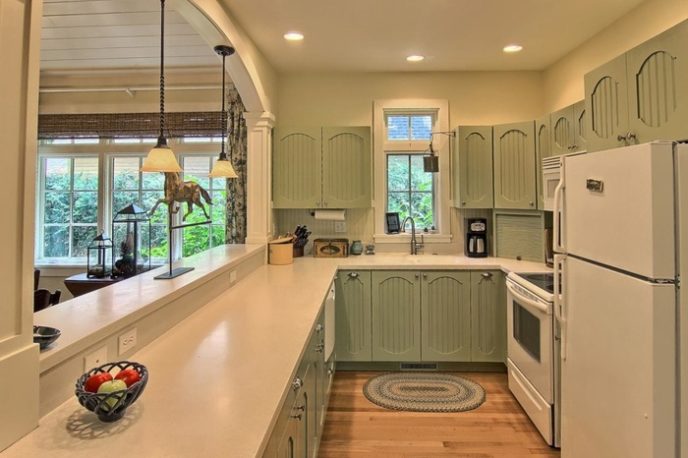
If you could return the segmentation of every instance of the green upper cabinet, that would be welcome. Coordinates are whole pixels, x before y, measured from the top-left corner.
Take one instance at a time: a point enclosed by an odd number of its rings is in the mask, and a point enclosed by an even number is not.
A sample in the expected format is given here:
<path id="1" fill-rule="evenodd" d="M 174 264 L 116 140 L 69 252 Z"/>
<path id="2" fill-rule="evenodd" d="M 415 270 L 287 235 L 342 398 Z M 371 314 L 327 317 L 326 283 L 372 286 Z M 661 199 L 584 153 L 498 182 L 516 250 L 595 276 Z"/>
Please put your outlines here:
<path id="1" fill-rule="evenodd" d="M 340 271 L 335 282 L 336 311 L 335 316 L 336 356 L 338 361 L 370 361 L 372 357 L 371 324 L 371 271 Z"/>
<path id="2" fill-rule="evenodd" d="M 560 110 L 554 112 L 550 114 L 551 134 L 551 143 L 552 155 L 559 155 L 571 152 L 574 144 L 574 113 L 573 104 Z"/>
<path id="3" fill-rule="evenodd" d="M 320 128 L 289 130 L 285 129 L 277 130 L 275 136 L 275 147 L 273 153 L 273 207 L 278 208 L 312 208 L 319 207 L 321 200 L 321 133 Z"/>
<path id="4" fill-rule="evenodd" d="M 493 131 L 495 208 L 512 209 L 535 209 L 537 200 L 536 183 L 535 144 L 535 125 L 534 121 L 509 124 L 495 126 Z"/>
<path id="5" fill-rule="evenodd" d="M 622 55 L 585 75 L 585 100 L 588 149 L 592 151 L 614 148 L 623 144 L 617 137 L 627 135 L 628 129 L 628 109 L 626 75 L 626 55 Z"/>
<path id="6" fill-rule="evenodd" d="M 573 105 L 574 138 L 574 141 L 572 151 L 587 151 L 587 112 L 585 106 L 585 101 L 581 100 Z"/>
<path id="7" fill-rule="evenodd" d="M 634 143 L 643 143 L 658 139 L 671 140 L 681 140 L 688 139 L 688 21 L 687 20 L 629 51 L 626 59 L 627 69 L 629 120 L 630 132 L 636 136 Z"/>
<path id="8" fill-rule="evenodd" d="M 422 272 L 421 305 L 422 343 L 421 349 L 422 361 L 471 361 L 471 276 L 470 272 L 453 271 L 455 272 Z"/>
<path id="9" fill-rule="evenodd" d="M 458 126 L 458 140 L 456 144 L 454 170 L 454 206 L 458 208 L 490 208 L 494 207 L 493 192 L 493 173 L 492 126 Z"/>
<path id="10" fill-rule="evenodd" d="M 542 167 L 542 159 L 551 156 L 550 125 L 550 116 L 545 116 L 535 121 L 535 133 L 536 165 L 537 209 L 544 209 L 544 202 Z"/>
<path id="11" fill-rule="evenodd" d="M 420 321 L 420 296 L 421 290 L 418 272 L 400 271 L 377 271 L 372 273 L 372 319 L 373 361 L 417 361 L 421 360 Z"/>
<path id="12" fill-rule="evenodd" d="M 372 180 L 370 134 L 370 127 L 323 127 L 325 128 L 278 129 L 275 136 L 273 158 L 273 208 L 366 208 L 371 206 L 371 186 Z"/>
<path id="13" fill-rule="evenodd" d="M 472 338 L 471 353 L 471 360 L 477 362 L 504 362 L 506 358 L 506 317 L 504 283 L 502 271 L 479 272 L 475 271 L 470 273 L 471 293 L 471 334 Z"/>
<path id="14" fill-rule="evenodd" d="M 349 127 L 343 128 L 323 127 L 322 132 L 322 140 L 323 191 L 322 206 L 326 208 L 365 208 L 371 206 L 371 160 L 370 127 Z"/>

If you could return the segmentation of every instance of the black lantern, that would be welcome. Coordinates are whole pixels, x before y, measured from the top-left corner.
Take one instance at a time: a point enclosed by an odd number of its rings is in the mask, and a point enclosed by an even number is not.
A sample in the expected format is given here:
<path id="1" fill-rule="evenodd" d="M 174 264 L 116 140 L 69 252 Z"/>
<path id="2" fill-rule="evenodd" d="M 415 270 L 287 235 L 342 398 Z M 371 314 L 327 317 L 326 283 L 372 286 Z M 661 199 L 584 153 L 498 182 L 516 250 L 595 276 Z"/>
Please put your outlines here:
<path id="1" fill-rule="evenodd" d="M 108 261 L 108 250 L 112 250 L 112 240 L 103 233 L 94 238 L 87 249 L 87 278 L 104 278 L 112 273 Z"/>
<path id="2" fill-rule="evenodd" d="M 130 277 L 151 269 L 151 223 L 148 212 L 135 204 L 131 204 L 116 213 L 112 223 L 113 247 L 113 256 L 112 277 Z M 147 243 L 143 239 L 146 234 Z"/>

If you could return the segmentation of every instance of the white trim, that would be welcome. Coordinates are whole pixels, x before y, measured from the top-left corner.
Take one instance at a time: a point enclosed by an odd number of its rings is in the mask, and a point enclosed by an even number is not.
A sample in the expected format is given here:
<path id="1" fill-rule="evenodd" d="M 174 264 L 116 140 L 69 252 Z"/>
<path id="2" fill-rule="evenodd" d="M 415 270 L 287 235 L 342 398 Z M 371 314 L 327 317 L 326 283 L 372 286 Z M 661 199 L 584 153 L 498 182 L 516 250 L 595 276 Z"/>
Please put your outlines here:
<path id="1" fill-rule="evenodd" d="M 373 236 L 376 244 L 409 244 L 411 239 L 411 234 L 383 234 L 376 234 Z M 424 244 L 451 243 L 452 238 L 452 234 L 427 234 L 420 232 L 416 234 L 419 244 L 422 236 Z"/>
<path id="2" fill-rule="evenodd" d="M 385 244 L 386 237 L 381 236 L 385 233 L 384 215 L 386 211 L 387 182 L 386 177 L 387 159 L 387 152 L 422 151 L 428 148 L 428 142 L 387 142 L 386 137 L 385 113 L 435 113 L 432 131 L 436 132 L 440 131 L 445 132 L 449 130 L 449 108 L 447 99 L 385 99 L 374 101 L 373 108 L 374 182 L 374 197 L 373 204 L 374 214 L 375 240 Z M 433 235 L 433 239 L 441 243 L 449 243 L 451 239 L 450 218 L 450 151 L 449 147 L 450 137 L 436 134 L 433 138 L 433 146 L 439 158 L 440 172 L 435 175 L 435 220 L 439 233 Z"/>

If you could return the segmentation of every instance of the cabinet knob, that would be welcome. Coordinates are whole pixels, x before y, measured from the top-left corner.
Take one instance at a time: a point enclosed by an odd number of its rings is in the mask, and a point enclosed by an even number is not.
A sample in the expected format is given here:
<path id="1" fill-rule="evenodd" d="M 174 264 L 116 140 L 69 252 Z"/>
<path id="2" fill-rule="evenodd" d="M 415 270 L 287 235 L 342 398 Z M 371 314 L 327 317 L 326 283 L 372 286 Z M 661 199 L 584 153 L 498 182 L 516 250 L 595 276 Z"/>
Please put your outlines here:
<path id="1" fill-rule="evenodd" d="M 292 389 L 293 391 L 297 391 L 303 386 L 303 382 L 301 378 L 297 377 L 296 377 L 293 382 L 292 385 Z"/>
<path id="2" fill-rule="evenodd" d="M 302 417 L 302 414 L 298 414 L 294 415 L 290 415 L 290 418 L 293 419 L 300 421 L 301 421 Z"/>
<path id="3" fill-rule="evenodd" d="M 627 136 L 626 136 L 619 134 L 617 136 L 617 141 L 622 142 L 620 141 L 624 141 L 624 143 L 627 139 Z"/>
<path id="4" fill-rule="evenodd" d="M 419 279 L 420 278 L 419 274 L 415 274 L 414 277 L 415 279 Z"/>
<path id="5" fill-rule="evenodd" d="M 466 204 L 466 201 L 462 201 L 461 204 L 462 206 L 466 206 L 467 202 Z"/>
<path id="6" fill-rule="evenodd" d="M 324 343 L 319 343 L 321 344 L 316 345 L 315 350 L 316 352 L 321 353 L 324 351 L 324 347 L 325 347 Z"/>
<path id="7" fill-rule="evenodd" d="M 428 275 L 426 274 L 424 274 L 422 275 L 423 279 L 427 279 L 428 277 Z"/>
<path id="8" fill-rule="evenodd" d="M 529 204 L 532 208 L 534 206 L 534 202 L 529 202 Z"/>
<path id="9" fill-rule="evenodd" d="M 318 324 L 315 329 L 316 333 L 321 333 L 323 330 L 323 326 L 322 324 Z"/>
<path id="10" fill-rule="evenodd" d="M 634 132 L 630 131 L 629 131 L 626 137 L 628 142 L 632 141 L 636 141 L 637 140 L 637 136 Z"/>
<path id="11" fill-rule="evenodd" d="M 329 376 L 330 376 L 334 373 L 333 369 L 329 368 L 328 367 L 327 374 Z"/>
<path id="12" fill-rule="evenodd" d="M 359 274 L 355 272 L 350 272 L 348 275 L 349 278 L 354 279 L 358 278 L 359 276 Z"/>
<path id="13" fill-rule="evenodd" d="M 481 274 L 482 278 L 487 279 L 489 279 L 493 277 L 493 274 L 489 272 L 485 272 Z"/>
<path id="14" fill-rule="evenodd" d="M 294 409 L 295 411 L 300 412 L 304 412 L 305 410 L 305 406 L 301 405 L 299 406 L 295 406 Z"/>

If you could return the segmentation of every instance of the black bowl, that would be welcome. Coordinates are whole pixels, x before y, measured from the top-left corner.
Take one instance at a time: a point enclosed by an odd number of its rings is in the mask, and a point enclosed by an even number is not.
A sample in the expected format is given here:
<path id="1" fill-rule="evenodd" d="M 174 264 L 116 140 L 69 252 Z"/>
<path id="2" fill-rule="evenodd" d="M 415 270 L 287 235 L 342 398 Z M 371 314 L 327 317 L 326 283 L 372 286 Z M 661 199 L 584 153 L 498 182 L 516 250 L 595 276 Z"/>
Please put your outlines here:
<path id="1" fill-rule="evenodd" d="M 97 415 L 100 420 L 104 422 L 113 422 L 122 418 L 127 408 L 135 402 L 143 392 L 148 380 L 148 372 L 145 366 L 135 362 L 123 361 L 118 362 L 108 363 L 90 370 L 81 376 L 76 382 L 75 393 L 80 404 Z M 123 390 L 115 391 L 108 393 L 93 393 L 84 390 L 84 384 L 89 377 L 97 373 L 108 372 L 114 376 L 120 371 L 126 369 L 135 369 L 139 374 L 140 380 Z"/>
<path id="2" fill-rule="evenodd" d="M 46 348 L 59 338 L 61 334 L 60 330 L 55 328 L 43 326 L 33 326 L 33 342 L 39 344 L 41 350 Z"/>

